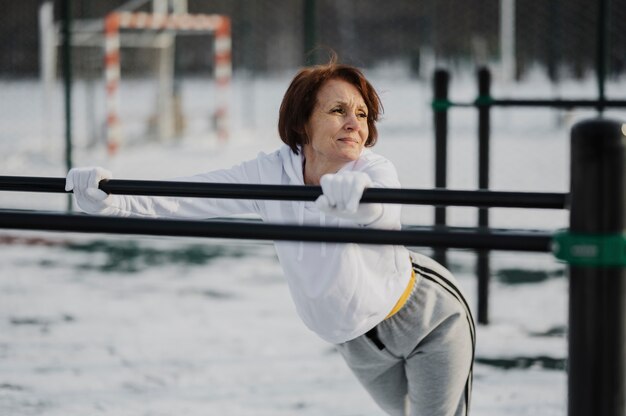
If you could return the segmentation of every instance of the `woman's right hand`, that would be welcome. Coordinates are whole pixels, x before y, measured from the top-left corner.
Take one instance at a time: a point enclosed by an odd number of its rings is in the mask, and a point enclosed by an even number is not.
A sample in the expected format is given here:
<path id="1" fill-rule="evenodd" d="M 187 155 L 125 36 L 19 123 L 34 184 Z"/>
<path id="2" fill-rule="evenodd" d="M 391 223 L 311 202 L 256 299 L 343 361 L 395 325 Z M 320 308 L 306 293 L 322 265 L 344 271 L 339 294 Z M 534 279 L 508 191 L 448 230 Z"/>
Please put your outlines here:
<path id="1" fill-rule="evenodd" d="M 111 179 L 113 175 L 109 171 L 100 167 L 91 167 L 87 168 L 74 168 L 69 171 L 66 177 L 65 191 L 73 191 L 78 206 L 87 213 L 96 214 L 107 214 L 107 208 L 110 208 L 116 196 L 110 195 L 99 189 L 99 182 L 104 179 Z"/>
<path id="2" fill-rule="evenodd" d="M 321 211 L 337 217 L 353 221 L 361 225 L 370 225 L 381 217 L 383 213 L 383 206 L 379 203 L 360 203 L 361 198 L 366 188 L 372 185 L 372 181 L 366 173 L 357 171 L 347 171 L 339 173 L 323 175 L 320 182 L 323 193 L 316 201 L 316 205 Z"/>

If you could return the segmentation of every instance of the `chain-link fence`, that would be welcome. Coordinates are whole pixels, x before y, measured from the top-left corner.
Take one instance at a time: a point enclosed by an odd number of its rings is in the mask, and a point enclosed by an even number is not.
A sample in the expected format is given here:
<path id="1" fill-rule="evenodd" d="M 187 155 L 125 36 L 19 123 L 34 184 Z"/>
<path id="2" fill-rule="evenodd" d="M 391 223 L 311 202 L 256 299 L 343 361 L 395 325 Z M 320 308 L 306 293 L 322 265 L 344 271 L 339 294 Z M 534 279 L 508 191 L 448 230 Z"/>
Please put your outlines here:
<path id="1" fill-rule="evenodd" d="M 232 22 L 232 61 L 235 80 L 289 74 L 306 62 L 326 60 L 331 49 L 337 53 L 341 61 L 368 69 L 393 68 L 420 82 L 428 83 L 435 66 L 473 70 L 479 65 L 489 64 L 494 70 L 496 84 L 500 79 L 501 57 L 510 53 L 514 58 L 513 77 L 522 80 L 534 71 L 541 72 L 555 83 L 563 79 L 592 78 L 600 58 L 605 60 L 608 79 L 623 75 L 626 58 L 626 32 L 620 29 L 626 18 L 626 0 L 607 1 L 606 17 L 600 16 L 598 4 L 580 0 L 524 0 L 468 0 L 463 2 L 447 0 L 396 0 L 383 3 L 371 0 L 299 0 L 192 0 L 185 5 L 189 13 L 228 15 Z M 0 103 L 0 138 L 4 146 L 41 149 L 62 135 L 64 121 L 62 79 L 62 35 L 51 43 L 42 33 L 41 0 L 25 0 L 8 4 L 0 20 L 0 85 L 2 99 Z M 106 128 L 103 21 L 108 12 L 121 8 L 151 12 L 151 1 L 74 0 L 70 2 L 72 22 L 72 75 L 76 104 L 73 111 L 74 131 L 77 142 L 85 146 L 96 145 L 104 140 Z M 154 97 L 158 92 L 158 63 L 161 57 L 159 48 L 145 46 L 156 36 L 153 30 L 152 39 L 134 39 L 143 46 L 130 47 L 122 41 L 122 88 L 141 78 L 147 80 L 132 97 L 124 100 L 128 108 L 122 110 L 129 131 L 135 119 L 137 135 L 148 134 L 155 119 Z M 211 35 L 177 35 L 175 42 L 175 77 L 193 88 L 206 88 L 208 99 L 186 104 L 187 123 L 192 124 L 196 113 L 199 131 L 216 128 L 210 107 L 214 65 Z M 54 81 L 44 81 L 51 47 L 56 57 Z M 52 20 L 59 34 L 61 0 L 54 0 L 52 10 Z M 598 37 L 602 32 L 606 37 L 604 58 L 598 56 Z M 512 15 L 505 18 L 503 11 L 505 3 L 514 8 Z M 502 40 L 506 34 L 512 37 L 505 50 Z M 608 91 L 609 95 L 619 95 L 619 91 Z"/>
<path id="2" fill-rule="evenodd" d="M 282 0 L 193 0 L 188 3 L 189 13 L 215 13 L 229 15 L 233 22 L 234 68 L 255 71 L 273 71 L 297 67 L 305 61 L 305 27 L 313 21 L 315 43 L 334 49 L 344 61 L 367 67 L 387 60 L 401 60 L 416 68 L 426 53 L 443 62 L 464 60 L 470 62 L 485 60 L 497 63 L 500 52 L 500 11 L 503 0 L 470 0 L 462 2 L 447 0 L 396 0 L 382 4 L 378 1 Z M 530 65 L 538 64 L 553 71 L 580 75 L 595 68 L 598 25 L 603 24 L 607 32 L 608 68 L 614 76 L 624 70 L 626 55 L 626 34 L 621 28 L 626 15 L 626 2 L 622 0 L 607 2 L 609 20 L 599 22 L 597 2 L 590 3 L 584 0 L 556 1 L 526 0 L 515 4 L 515 45 L 520 77 Z M 5 9 L 0 27 L 0 72 L 3 76 L 36 77 L 39 71 L 38 9 L 43 0 L 12 2 Z M 107 13 L 133 1 L 75 0 L 72 4 L 72 18 L 79 23 L 103 18 Z M 201 53 L 202 44 L 195 44 L 179 58 L 184 71 L 199 70 L 209 63 L 207 55 Z M 55 0 L 55 15 L 58 22 L 60 0 Z M 141 8 L 149 10 L 149 5 Z"/>

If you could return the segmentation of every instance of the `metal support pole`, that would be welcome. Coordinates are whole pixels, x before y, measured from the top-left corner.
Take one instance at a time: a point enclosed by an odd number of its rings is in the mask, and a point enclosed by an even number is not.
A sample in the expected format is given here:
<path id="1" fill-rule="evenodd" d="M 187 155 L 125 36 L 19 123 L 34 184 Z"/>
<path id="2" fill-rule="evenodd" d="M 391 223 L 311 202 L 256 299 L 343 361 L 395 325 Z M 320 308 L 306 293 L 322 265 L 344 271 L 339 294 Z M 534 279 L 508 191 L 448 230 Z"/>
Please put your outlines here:
<path id="1" fill-rule="evenodd" d="M 605 86 L 607 59 L 607 44 L 609 28 L 608 18 L 609 20 L 608 6 L 609 0 L 598 0 L 597 17 L 597 27 L 596 50 L 596 74 L 598 86 L 598 100 L 600 103 L 597 107 L 598 112 L 602 114 L 605 107 L 602 103 L 605 99 Z"/>
<path id="2" fill-rule="evenodd" d="M 316 22 L 316 0 L 304 0 L 304 40 L 303 44 L 304 50 L 304 60 L 306 66 L 317 64 L 317 60 L 315 48 L 317 43 Z"/>
<path id="3" fill-rule="evenodd" d="M 448 71 L 443 69 L 435 70 L 433 84 L 434 92 L 433 96 L 435 105 L 434 110 L 435 153 L 435 188 L 440 188 L 442 189 L 447 187 L 447 146 L 448 124 L 448 95 L 450 79 L 450 75 Z M 446 226 L 446 207 L 435 207 L 435 226 Z M 447 262 L 445 249 L 435 249 L 433 257 L 437 261 L 445 266 Z"/>
<path id="4" fill-rule="evenodd" d="M 490 122 L 490 106 L 478 106 L 478 137 L 479 141 L 478 146 L 479 150 L 478 155 L 478 188 L 485 191 L 489 188 Z M 489 251 L 485 250 L 477 251 L 477 260 L 476 269 L 478 284 L 478 308 L 477 319 L 480 324 L 488 324 L 489 286 L 490 274 L 489 255 Z M 483 67 L 477 72 L 478 80 L 478 88 L 479 100 L 486 100 L 490 99 L 491 74 L 488 69 Z M 489 227 L 489 212 L 487 208 L 478 208 L 478 227 Z"/>
<path id="5" fill-rule="evenodd" d="M 607 416 L 625 416 L 626 409 L 626 268 L 622 266 L 570 266 L 568 416 L 602 415 Z M 626 230 L 626 125 L 615 121 L 596 119 L 577 123 L 571 131 L 571 198 L 570 233 L 592 235 L 623 234 Z"/>
<path id="6" fill-rule="evenodd" d="M 63 46 L 63 68 L 64 90 L 65 120 L 65 155 L 66 169 L 69 171 L 72 167 L 72 93 L 72 77 L 71 38 L 71 0 L 63 0 L 61 3 Z M 67 210 L 72 211 L 72 197 L 68 194 Z"/>

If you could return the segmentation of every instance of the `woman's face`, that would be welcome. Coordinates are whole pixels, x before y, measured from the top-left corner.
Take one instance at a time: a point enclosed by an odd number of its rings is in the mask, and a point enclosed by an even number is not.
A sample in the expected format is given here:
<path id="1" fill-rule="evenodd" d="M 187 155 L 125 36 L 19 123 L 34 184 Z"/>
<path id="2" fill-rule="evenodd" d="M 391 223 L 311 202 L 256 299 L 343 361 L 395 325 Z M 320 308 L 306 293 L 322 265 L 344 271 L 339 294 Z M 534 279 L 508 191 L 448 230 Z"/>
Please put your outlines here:
<path id="1" fill-rule="evenodd" d="M 368 109 L 361 94 L 355 86 L 341 79 L 331 79 L 322 85 L 317 95 L 317 102 L 307 123 L 305 129 L 309 142 L 303 146 L 307 167 L 312 163 L 322 164 L 319 166 L 336 166 L 337 170 L 343 165 L 358 158 L 361 153 L 369 135 L 367 120 L 368 114 Z"/>

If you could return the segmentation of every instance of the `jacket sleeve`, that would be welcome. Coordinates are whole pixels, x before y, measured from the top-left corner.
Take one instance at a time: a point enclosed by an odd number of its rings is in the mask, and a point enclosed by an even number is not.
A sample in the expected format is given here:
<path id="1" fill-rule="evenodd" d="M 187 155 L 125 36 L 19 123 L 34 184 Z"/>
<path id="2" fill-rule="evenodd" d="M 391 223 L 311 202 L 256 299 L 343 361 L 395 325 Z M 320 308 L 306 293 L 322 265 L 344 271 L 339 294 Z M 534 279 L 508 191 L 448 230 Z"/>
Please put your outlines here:
<path id="1" fill-rule="evenodd" d="M 401 186 L 395 166 L 388 160 L 379 156 L 367 161 L 363 167 L 363 171 L 369 175 L 372 181 L 372 188 L 400 188 Z M 382 215 L 375 221 L 366 225 L 366 227 L 389 229 L 401 229 L 401 205 L 397 204 L 382 204 L 383 210 Z"/>
<path id="2" fill-rule="evenodd" d="M 257 201 L 241 199 L 194 198 L 180 197 L 124 196 L 120 195 L 119 198 L 115 198 L 108 210 L 109 214 L 127 217 L 161 217 L 183 219 L 203 219 L 221 216 L 248 214 L 260 214 L 259 206 Z M 242 183 L 259 183 L 260 174 L 259 173 L 260 166 L 258 158 L 240 164 L 228 169 L 223 169 L 187 177 L 182 177 L 171 179 L 172 181 L 183 182 Z"/>

